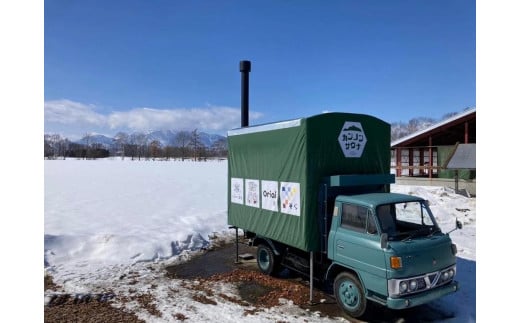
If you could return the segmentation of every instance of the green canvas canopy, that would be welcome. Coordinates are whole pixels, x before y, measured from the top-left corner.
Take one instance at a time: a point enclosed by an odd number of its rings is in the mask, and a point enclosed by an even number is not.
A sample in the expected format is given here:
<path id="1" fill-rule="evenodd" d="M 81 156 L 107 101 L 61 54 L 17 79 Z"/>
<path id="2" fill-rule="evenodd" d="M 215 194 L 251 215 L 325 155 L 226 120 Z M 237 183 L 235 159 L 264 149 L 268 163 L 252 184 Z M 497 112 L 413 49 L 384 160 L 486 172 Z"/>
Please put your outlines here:
<path id="1" fill-rule="evenodd" d="M 390 124 L 369 115 L 345 113 L 327 113 L 306 118 L 236 129 L 228 132 L 229 159 L 228 164 L 228 224 L 269 238 L 306 251 L 315 251 L 319 250 L 318 207 L 318 198 L 320 182 L 324 177 L 338 175 L 390 174 Z"/>

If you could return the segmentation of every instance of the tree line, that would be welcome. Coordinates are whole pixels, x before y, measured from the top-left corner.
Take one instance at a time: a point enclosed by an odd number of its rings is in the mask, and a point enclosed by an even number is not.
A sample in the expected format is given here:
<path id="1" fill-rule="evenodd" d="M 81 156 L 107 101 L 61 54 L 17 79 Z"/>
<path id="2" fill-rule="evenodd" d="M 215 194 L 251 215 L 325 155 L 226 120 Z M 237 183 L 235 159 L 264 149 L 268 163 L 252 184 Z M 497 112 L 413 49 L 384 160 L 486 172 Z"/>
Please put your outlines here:
<path id="1" fill-rule="evenodd" d="M 443 115 L 440 120 L 428 117 L 418 117 L 410 119 L 408 122 L 395 122 L 391 124 L 391 141 L 394 141 L 424 129 L 437 123 L 452 117 L 458 114 L 457 112 L 451 112 Z M 469 107 L 463 110 L 465 111 L 469 109 Z"/>
<path id="2" fill-rule="evenodd" d="M 200 133 L 196 129 L 192 131 L 181 131 L 168 143 L 164 145 L 158 140 L 148 140 L 144 133 L 138 133 L 128 134 L 124 132 L 120 132 L 115 135 L 110 145 L 103 145 L 92 140 L 93 134 L 86 133 L 80 143 L 72 142 L 58 134 L 44 134 L 44 157 L 48 159 L 71 157 L 86 159 L 102 158 L 112 156 L 128 157 L 134 159 L 179 159 L 183 160 L 187 158 L 198 160 L 217 157 L 226 158 L 228 153 L 226 138 L 222 138 L 214 142 L 211 147 L 207 147 L 201 142 Z M 432 118 L 419 117 L 411 119 L 407 122 L 395 122 L 391 124 L 391 140 L 393 141 L 423 129 L 440 121 Z M 458 114 L 454 112 L 443 115 L 441 121 Z"/>
<path id="3" fill-rule="evenodd" d="M 145 159 L 179 159 L 183 160 L 187 159 L 202 160 L 209 158 L 223 158 L 227 157 L 227 142 L 226 138 L 221 138 L 214 142 L 210 147 L 206 147 L 201 140 L 200 132 L 196 129 L 192 131 L 180 131 L 176 135 L 169 143 L 163 144 L 158 140 L 148 140 L 144 133 L 138 133 L 128 134 L 124 132 L 120 132 L 115 135 L 112 142 L 108 145 L 104 145 L 93 141 L 93 135 L 89 133 L 85 134 L 79 142 L 72 142 L 58 134 L 44 134 L 44 158 L 49 159 L 53 159 L 71 157 L 83 159 L 92 159 L 108 157 L 116 157 L 136 159 L 138 160 Z"/>

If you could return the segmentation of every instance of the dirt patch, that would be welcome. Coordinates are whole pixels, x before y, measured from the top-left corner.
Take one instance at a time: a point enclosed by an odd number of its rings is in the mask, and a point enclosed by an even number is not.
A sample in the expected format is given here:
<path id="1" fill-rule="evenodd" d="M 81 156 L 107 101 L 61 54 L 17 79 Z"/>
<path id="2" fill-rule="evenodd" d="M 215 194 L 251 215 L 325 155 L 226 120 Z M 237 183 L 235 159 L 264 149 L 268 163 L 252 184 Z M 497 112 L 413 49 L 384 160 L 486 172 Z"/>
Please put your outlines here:
<path id="1" fill-rule="evenodd" d="M 240 297 L 247 302 L 254 304 L 258 304 L 261 299 L 266 297 L 269 293 L 273 291 L 274 287 L 267 286 L 254 281 L 247 281 L 239 284 L 238 289 Z"/>
<path id="2" fill-rule="evenodd" d="M 181 313 L 175 313 L 177 314 L 173 315 L 174 318 L 179 321 L 184 321 L 188 319 L 188 317 Z"/>
<path id="3" fill-rule="evenodd" d="M 240 300 L 229 300 L 242 305 L 253 305 L 259 308 L 269 308 L 280 304 L 279 299 L 286 299 L 303 308 L 319 313 L 324 316 L 335 317 L 345 317 L 343 311 L 337 306 L 334 298 L 330 295 L 315 288 L 313 295 L 313 302 L 310 304 L 310 291 L 308 281 L 299 277 L 293 277 L 275 278 L 261 273 L 258 269 L 256 261 L 256 247 L 251 247 L 240 242 L 238 246 L 238 264 L 237 259 L 236 244 L 232 243 L 218 246 L 212 250 L 191 259 L 188 262 L 167 267 L 168 274 L 173 278 L 188 279 L 198 279 L 199 285 L 186 285 L 185 287 L 202 291 L 206 293 L 211 289 L 210 284 L 217 282 L 235 283 L 239 292 Z"/>
<path id="4" fill-rule="evenodd" d="M 250 254 L 256 254 L 256 248 L 247 245 L 242 243 L 238 245 L 239 262 L 237 264 L 236 245 L 233 243 L 229 244 L 218 245 L 204 253 L 194 257 L 187 262 L 166 267 L 166 269 L 170 277 L 175 278 L 185 279 L 206 278 L 216 274 L 225 273 L 237 268 L 245 268 L 254 269 L 256 266 L 256 259 L 243 260 L 239 255 Z"/>
<path id="5" fill-rule="evenodd" d="M 216 299 L 221 299 L 244 306 L 244 315 L 253 314 L 257 311 L 279 305 L 281 299 L 286 299 L 303 308 L 327 317 L 343 317 L 352 322 L 405 322 L 436 321 L 455 317 L 455 313 L 444 313 L 433 307 L 426 305 L 401 311 L 394 311 L 378 305 L 371 306 L 364 321 L 355 320 L 346 316 L 336 303 L 334 297 L 315 286 L 312 303 L 310 303 L 309 283 L 306 279 L 295 276 L 280 278 L 271 277 L 263 274 L 258 270 L 255 258 L 247 260 L 242 259 L 236 264 L 236 245 L 228 244 L 216 248 L 177 266 L 171 266 L 166 269 L 171 277 L 182 278 L 182 287 L 197 291 L 193 299 L 204 304 L 217 305 Z M 174 321 L 190 321 L 189 317 L 181 313 L 176 313 L 167 318 L 163 318 L 150 294 L 142 294 L 136 289 L 131 290 L 131 295 L 119 297 L 111 293 L 97 294 L 79 299 L 61 292 L 62 288 L 54 283 L 51 276 L 47 275 L 43 278 L 45 290 L 55 291 L 57 296 L 51 300 L 44 309 L 45 322 L 143 322 L 136 315 L 111 306 L 113 299 L 124 302 L 135 301 L 150 314 L 158 318 Z M 214 286 L 221 282 L 233 283 L 237 288 L 240 296 L 232 296 L 215 292 Z M 239 255 L 256 254 L 256 248 L 239 244 Z M 127 279 L 131 282 L 137 278 L 138 273 L 131 272 L 120 277 L 120 279 Z M 152 284 L 149 288 L 154 289 L 158 286 Z"/>
<path id="6" fill-rule="evenodd" d="M 58 298 L 49 306 L 45 306 L 44 311 L 44 322 L 51 322 L 63 323 L 68 322 L 96 322 L 117 323 L 121 322 L 138 323 L 144 323 L 144 321 L 139 319 L 135 314 L 129 313 L 117 308 L 112 307 L 109 302 L 100 302 L 95 300 L 78 303 L 74 298 L 67 295 L 63 295 Z"/>
<path id="7" fill-rule="evenodd" d="M 154 303 L 154 297 L 149 294 L 143 294 L 136 297 L 136 298 L 139 304 L 144 308 L 152 315 L 158 317 L 162 317 L 162 313 L 159 311 Z"/>
<path id="8" fill-rule="evenodd" d="M 44 291 L 49 290 L 55 290 L 53 291 L 59 290 L 59 287 L 53 281 L 53 279 L 51 275 L 45 274 L 44 277 Z"/>
<path id="9" fill-rule="evenodd" d="M 218 282 L 228 282 L 236 285 L 241 299 L 227 299 L 242 305 L 253 305 L 257 308 L 245 310 L 245 314 L 252 314 L 262 308 L 268 308 L 279 305 L 279 298 L 290 300 L 295 304 L 323 316 L 345 318 L 351 322 L 414 322 L 435 321 L 453 318 L 455 313 L 444 313 L 428 305 L 424 305 L 405 310 L 392 310 L 380 305 L 370 303 L 366 317 L 362 320 L 353 319 L 345 314 L 337 304 L 331 291 L 325 292 L 315 285 L 312 304 L 310 300 L 310 290 L 308 280 L 299 276 L 293 277 L 275 278 L 262 274 L 257 267 L 256 258 L 245 260 L 239 258 L 240 262 L 236 264 L 236 245 L 232 243 L 223 245 L 192 259 L 185 263 L 166 268 L 172 277 L 186 279 L 195 279 L 200 283 L 196 285 L 186 284 L 186 287 L 203 291 L 207 296 L 211 296 L 211 284 Z M 256 255 L 256 248 L 239 243 L 239 255 L 247 254 Z"/>
<path id="10" fill-rule="evenodd" d="M 215 300 L 210 299 L 206 296 L 202 294 L 197 294 L 192 297 L 192 299 L 200 303 L 204 304 L 217 305 L 217 302 L 213 301 Z"/>

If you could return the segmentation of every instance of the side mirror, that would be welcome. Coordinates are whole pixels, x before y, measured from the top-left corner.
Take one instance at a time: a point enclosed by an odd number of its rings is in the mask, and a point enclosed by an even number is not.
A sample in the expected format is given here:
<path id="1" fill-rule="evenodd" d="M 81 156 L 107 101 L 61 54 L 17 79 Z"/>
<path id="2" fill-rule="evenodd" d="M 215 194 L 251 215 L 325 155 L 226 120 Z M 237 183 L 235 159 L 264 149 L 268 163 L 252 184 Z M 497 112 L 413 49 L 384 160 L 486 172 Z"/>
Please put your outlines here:
<path id="1" fill-rule="evenodd" d="M 387 233 L 383 233 L 382 235 L 381 233 L 381 248 L 383 249 L 387 249 L 388 245 L 388 235 Z"/>
<path id="2" fill-rule="evenodd" d="M 449 234 L 454 231 L 458 229 L 462 229 L 462 226 L 463 228 L 462 222 L 457 219 L 456 220 L 456 227 L 452 230 L 447 233 L 448 234 Z"/>

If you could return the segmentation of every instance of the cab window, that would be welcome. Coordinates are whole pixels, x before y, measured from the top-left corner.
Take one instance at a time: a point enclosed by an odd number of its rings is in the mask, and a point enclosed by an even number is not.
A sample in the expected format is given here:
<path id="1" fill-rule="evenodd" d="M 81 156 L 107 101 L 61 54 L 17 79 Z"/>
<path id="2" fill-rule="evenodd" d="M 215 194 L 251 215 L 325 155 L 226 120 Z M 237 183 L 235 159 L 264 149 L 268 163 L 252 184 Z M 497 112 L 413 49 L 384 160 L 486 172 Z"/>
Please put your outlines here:
<path id="1" fill-rule="evenodd" d="M 344 203 L 342 205 L 342 211 L 341 226 L 344 228 L 363 233 L 373 234 L 377 233 L 377 229 L 375 221 L 368 208 L 361 206 Z"/>

